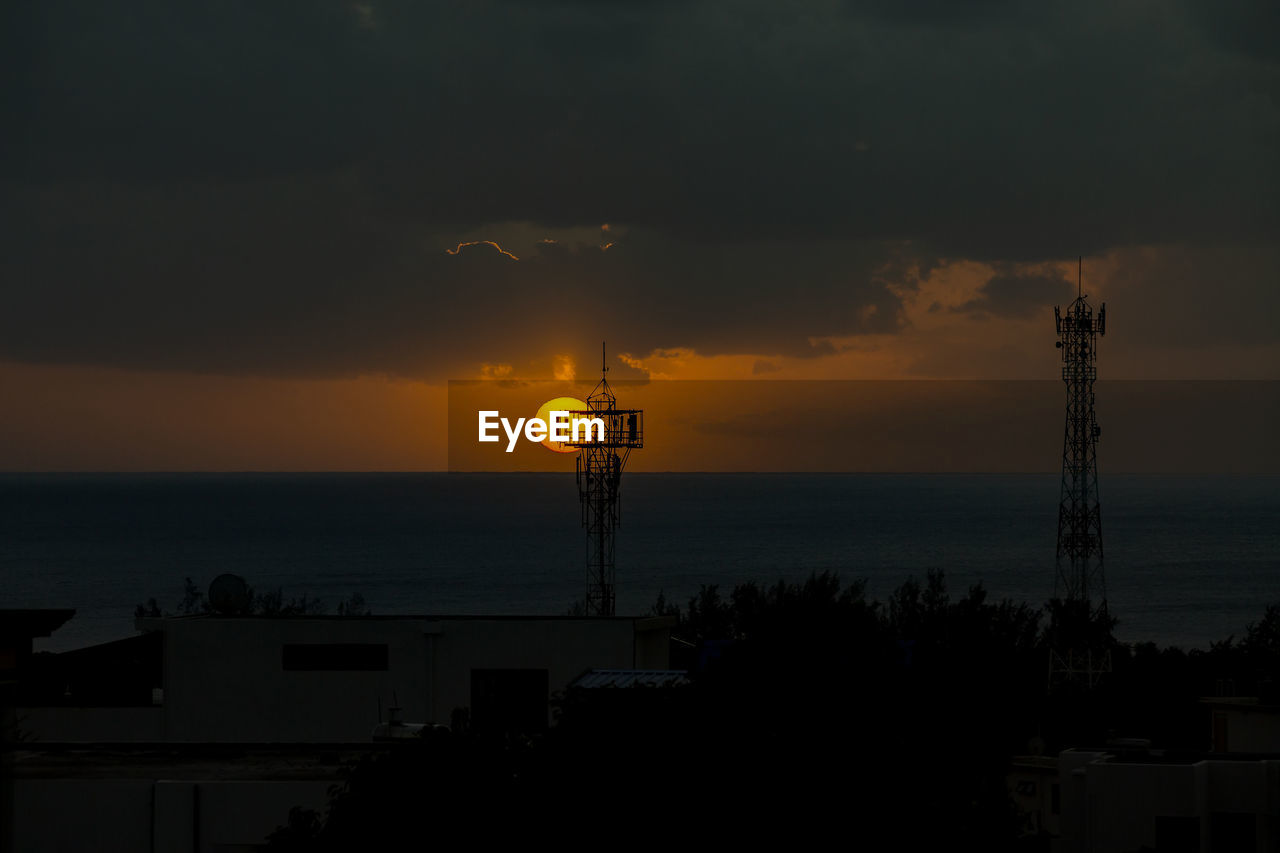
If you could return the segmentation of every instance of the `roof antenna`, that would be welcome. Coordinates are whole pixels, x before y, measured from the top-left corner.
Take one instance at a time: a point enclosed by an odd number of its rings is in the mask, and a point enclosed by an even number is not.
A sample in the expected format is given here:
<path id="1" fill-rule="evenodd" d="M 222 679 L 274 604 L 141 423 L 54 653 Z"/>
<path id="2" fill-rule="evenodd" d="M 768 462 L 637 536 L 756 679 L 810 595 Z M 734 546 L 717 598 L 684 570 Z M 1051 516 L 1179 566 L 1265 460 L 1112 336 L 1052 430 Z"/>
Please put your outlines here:
<path id="1" fill-rule="evenodd" d="M 1082 294 L 1082 256 L 1078 256 L 1078 298 L 1081 298 Z"/>
<path id="2" fill-rule="evenodd" d="M 608 369 L 607 365 L 606 348 L 606 342 L 602 340 L 602 375 L 607 373 Z"/>

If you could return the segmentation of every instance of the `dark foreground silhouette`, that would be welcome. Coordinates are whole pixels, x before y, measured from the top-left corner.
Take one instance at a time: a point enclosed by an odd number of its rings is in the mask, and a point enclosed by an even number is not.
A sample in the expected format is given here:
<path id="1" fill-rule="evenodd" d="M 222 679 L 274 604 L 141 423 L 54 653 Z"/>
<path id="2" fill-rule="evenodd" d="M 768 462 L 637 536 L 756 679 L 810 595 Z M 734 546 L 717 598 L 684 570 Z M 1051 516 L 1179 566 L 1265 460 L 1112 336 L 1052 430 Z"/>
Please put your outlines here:
<path id="1" fill-rule="evenodd" d="M 867 600 L 861 584 L 844 587 L 830 574 L 815 575 L 803 584 L 741 585 L 726 597 L 706 586 L 681 610 L 658 600 L 654 612 L 679 616 L 673 635 L 673 664 L 691 674 L 687 686 L 571 690 L 555 699 L 556 725 L 543 732 L 435 730 L 355 766 L 323 814 L 298 809 L 270 839 L 273 850 L 316 851 L 399 849 L 399 840 L 443 832 L 492 841 L 558 837 L 662 843 L 693 840 L 682 826 L 723 843 L 812 837 L 874 842 L 882 849 L 1047 849 L 1046 838 L 1025 837 L 1005 787 L 1010 756 L 1101 743 L 1112 737 L 1143 737 L 1166 749 L 1206 749 L 1208 726 L 1196 700 L 1230 683 L 1237 694 L 1270 695 L 1280 655 L 1280 608 L 1271 607 L 1240 644 L 1230 639 L 1204 652 L 1118 644 L 1111 636 L 1114 619 L 1090 609 L 1075 632 L 1103 643 L 1112 654 L 1113 671 L 1092 691 L 1072 682 L 1048 691 L 1049 647 L 1064 634 L 1069 608 L 1053 601 L 1043 611 L 1006 601 L 990 604 L 980 586 L 952 601 L 940 573 L 902 585 L 884 604 Z"/>

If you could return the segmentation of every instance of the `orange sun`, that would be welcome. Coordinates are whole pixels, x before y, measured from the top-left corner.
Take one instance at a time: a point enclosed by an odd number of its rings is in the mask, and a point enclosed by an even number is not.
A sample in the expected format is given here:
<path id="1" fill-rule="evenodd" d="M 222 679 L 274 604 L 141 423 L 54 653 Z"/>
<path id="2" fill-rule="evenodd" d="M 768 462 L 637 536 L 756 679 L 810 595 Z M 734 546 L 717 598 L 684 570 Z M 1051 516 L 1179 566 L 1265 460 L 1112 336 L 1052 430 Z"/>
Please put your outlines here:
<path id="1" fill-rule="evenodd" d="M 542 404 L 536 415 L 550 426 L 550 411 L 578 411 L 587 410 L 588 406 L 585 402 L 579 399 L 570 397 L 557 397 Z M 550 450 L 560 453 L 577 453 L 579 448 L 573 447 L 566 447 L 563 443 L 551 441 L 549 433 L 547 438 L 540 442 Z M 570 421 L 569 429 L 572 430 L 572 420 L 583 420 L 580 418 L 575 418 Z"/>

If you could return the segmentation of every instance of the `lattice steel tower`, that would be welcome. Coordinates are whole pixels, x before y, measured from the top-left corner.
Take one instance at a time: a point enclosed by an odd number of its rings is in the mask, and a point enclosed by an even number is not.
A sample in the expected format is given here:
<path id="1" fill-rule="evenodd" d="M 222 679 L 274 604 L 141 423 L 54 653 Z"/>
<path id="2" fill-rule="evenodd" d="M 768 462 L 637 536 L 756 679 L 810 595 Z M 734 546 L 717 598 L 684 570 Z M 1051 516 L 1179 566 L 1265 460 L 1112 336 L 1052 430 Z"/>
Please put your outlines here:
<path id="1" fill-rule="evenodd" d="M 619 522 L 619 495 L 621 474 L 631 451 L 643 447 L 643 411 L 634 409 L 618 409 L 615 396 L 607 381 L 608 368 L 602 343 L 602 378 L 586 401 L 588 409 L 571 411 L 570 420 L 587 420 L 585 433 L 580 440 L 568 442 L 566 446 L 578 447 L 577 480 L 582 510 L 582 524 L 587 530 L 587 588 L 585 604 L 586 615 L 612 616 L 615 612 L 615 535 Z M 592 430 L 589 424 L 593 418 L 602 422 L 602 429 Z"/>
<path id="2" fill-rule="evenodd" d="M 1100 306 L 1096 316 L 1082 291 L 1082 260 L 1078 298 L 1063 311 L 1055 305 L 1055 325 L 1059 339 L 1056 345 L 1062 352 L 1062 377 L 1067 391 L 1057 543 L 1055 596 L 1063 600 L 1082 603 L 1086 608 L 1096 603 L 1105 613 L 1106 597 L 1100 510 L 1097 479 L 1096 444 L 1101 431 L 1096 422 L 1094 384 L 1097 377 L 1096 356 L 1097 339 L 1105 334 L 1105 302 Z"/>

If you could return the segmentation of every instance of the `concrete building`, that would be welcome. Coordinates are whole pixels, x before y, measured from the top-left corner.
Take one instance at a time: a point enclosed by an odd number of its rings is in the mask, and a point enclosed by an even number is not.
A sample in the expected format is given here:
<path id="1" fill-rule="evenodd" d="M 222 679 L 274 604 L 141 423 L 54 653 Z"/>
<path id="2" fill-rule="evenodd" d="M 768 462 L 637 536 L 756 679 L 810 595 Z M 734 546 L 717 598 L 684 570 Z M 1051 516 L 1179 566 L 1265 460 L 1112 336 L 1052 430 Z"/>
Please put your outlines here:
<path id="1" fill-rule="evenodd" d="M 72 748 L 47 746 L 20 750 L 15 754 L 14 821 L 11 827 L 13 851 L 121 853 L 185 853 L 254 851 L 261 849 L 268 835 L 287 822 L 291 808 L 297 806 L 323 811 L 330 787 L 342 781 L 341 766 L 359 758 L 359 749 L 317 751 L 315 747 L 238 748 L 231 752 L 191 747 L 98 747 L 85 745 Z"/>
<path id="2" fill-rule="evenodd" d="M 465 725 L 474 731 L 533 732 L 553 724 L 553 698 L 580 677 L 680 680 L 667 669 L 670 617 L 638 618 L 362 616 L 200 617 L 139 619 L 140 636 L 58 655 L 31 656 L 29 635 L 11 645 L 8 685 L 17 702 L 18 749 L 7 752 L 0 851 L 248 851 L 260 848 L 267 834 L 285 822 L 293 805 L 323 810 L 330 788 L 358 754 L 391 748 L 407 725 L 390 732 L 383 722 Z M 24 634 L 30 621 L 13 618 L 13 635 Z"/>
<path id="3" fill-rule="evenodd" d="M 1218 755 L 1214 754 L 1178 755 L 1152 750 L 1099 750 L 1073 749 L 1060 753 L 1058 774 L 1061 800 L 1060 837 L 1054 840 L 1054 853 L 1136 853 L 1140 851 L 1200 851 L 1206 853 L 1255 853 L 1280 850 L 1280 756 Z"/>
<path id="4" fill-rule="evenodd" d="M 1254 697 L 1218 697 L 1201 699 L 1201 703 L 1208 708 L 1210 715 L 1210 733 L 1212 748 L 1215 753 L 1280 753 L 1280 705 L 1265 703 Z"/>
<path id="5" fill-rule="evenodd" d="M 18 708 L 19 725 L 26 736 L 45 742 L 341 743 L 366 741 L 390 708 L 398 706 L 403 721 L 452 725 L 461 718 L 476 728 L 536 730 L 552 723 L 550 699 L 584 673 L 592 669 L 666 670 L 671 618 L 300 616 L 292 617 L 184 617 L 140 620 L 140 628 L 161 634 L 162 672 L 142 702 L 98 704 L 76 682 L 93 678 L 100 665 L 64 674 L 66 700 Z"/>
<path id="6" fill-rule="evenodd" d="M 19 733 L 16 709 L 24 673 L 30 670 L 34 637 L 47 637 L 75 614 L 73 609 L 0 609 L 0 853 L 10 853 L 14 848 L 10 828 L 15 820 L 13 777 L 13 748 Z"/>

